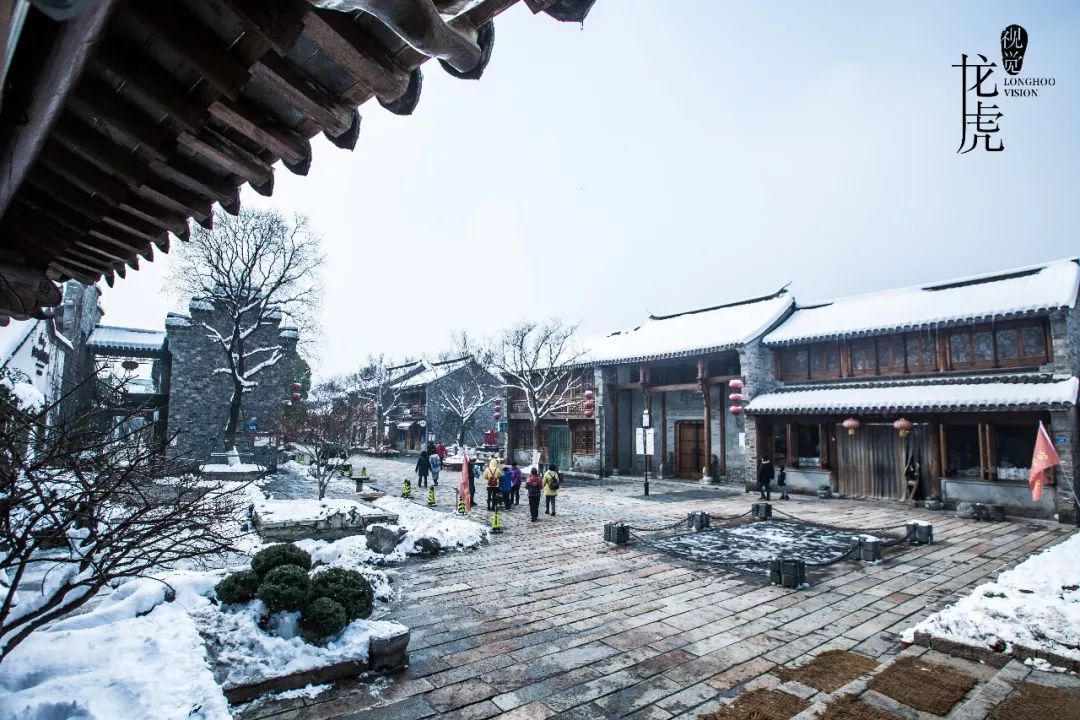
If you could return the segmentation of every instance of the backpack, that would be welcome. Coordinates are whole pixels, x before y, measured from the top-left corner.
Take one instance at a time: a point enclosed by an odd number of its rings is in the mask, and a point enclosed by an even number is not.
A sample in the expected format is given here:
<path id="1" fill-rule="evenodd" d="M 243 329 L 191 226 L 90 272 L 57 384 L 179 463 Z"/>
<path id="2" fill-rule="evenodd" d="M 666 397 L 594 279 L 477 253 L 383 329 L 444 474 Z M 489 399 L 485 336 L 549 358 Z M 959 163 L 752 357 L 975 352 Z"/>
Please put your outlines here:
<path id="1" fill-rule="evenodd" d="M 556 491 L 560 489 L 560 480 L 558 472 L 552 474 L 552 476 L 549 485 L 551 489 Z"/>

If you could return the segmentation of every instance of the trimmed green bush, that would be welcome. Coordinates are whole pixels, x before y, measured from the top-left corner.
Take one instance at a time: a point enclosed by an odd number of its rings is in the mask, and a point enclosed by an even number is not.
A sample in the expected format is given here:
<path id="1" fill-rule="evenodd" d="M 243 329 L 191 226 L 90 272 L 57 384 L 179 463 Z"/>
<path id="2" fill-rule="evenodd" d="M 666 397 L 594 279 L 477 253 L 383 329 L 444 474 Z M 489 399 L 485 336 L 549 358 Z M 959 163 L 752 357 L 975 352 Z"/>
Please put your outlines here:
<path id="1" fill-rule="evenodd" d="M 311 569 L 312 563 L 310 554 L 292 544 L 276 544 L 265 548 L 256 553 L 251 562 L 251 568 L 260 578 L 266 576 L 272 569 L 284 565 L 292 565 L 297 566 L 306 571 Z"/>
<path id="2" fill-rule="evenodd" d="M 306 570 L 296 565 L 281 565 L 270 570 L 263 578 L 258 588 L 257 597 L 263 601 L 270 613 L 282 611 L 291 612 L 301 610 L 305 604 L 309 595 L 310 581 Z"/>
<path id="3" fill-rule="evenodd" d="M 339 568 L 333 568 L 314 574 L 311 583 L 311 598 L 328 598 L 334 600 L 344 608 L 348 621 L 367 617 L 371 614 L 373 599 L 373 590 L 368 580 L 360 572 Z"/>
<path id="4" fill-rule="evenodd" d="M 219 600 L 227 604 L 242 603 L 247 602 L 255 598 L 260 582 L 259 576 L 254 571 L 246 570 L 228 575 L 215 586 L 215 591 Z"/>
<path id="5" fill-rule="evenodd" d="M 345 608 L 339 603 L 329 597 L 318 597 L 309 603 L 303 610 L 300 617 L 300 627 L 305 638 L 315 641 L 320 641 L 338 634 L 344 629 L 348 622 Z"/>

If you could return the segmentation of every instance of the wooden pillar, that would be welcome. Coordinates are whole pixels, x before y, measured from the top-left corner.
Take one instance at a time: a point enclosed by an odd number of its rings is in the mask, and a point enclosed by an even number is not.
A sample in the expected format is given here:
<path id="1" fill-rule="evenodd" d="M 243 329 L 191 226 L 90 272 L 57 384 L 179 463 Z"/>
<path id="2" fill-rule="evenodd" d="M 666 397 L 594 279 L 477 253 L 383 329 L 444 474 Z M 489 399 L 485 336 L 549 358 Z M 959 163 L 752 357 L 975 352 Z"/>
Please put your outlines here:
<path id="1" fill-rule="evenodd" d="M 719 389 L 719 403 L 720 411 L 719 415 L 720 431 L 720 446 L 718 450 L 718 471 L 721 476 L 727 476 L 726 449 L 726 427 L 727 409 L 724 397 L 724 385 L 718 385 Z"/>
<path id="2" fill-rule="evenodd" d="M 711 391 L 707 381 L 706 363 L 705 359 L 698 359 L 698 376 L 699 386 L 703 395 L 704 423 L 704 455 L 702 468 L 704 468 L 703 479 L 708 479 L 711 466 Z"/>
<path id="3" fill-rule="evenodd" d="M 789 422 L 785 424 L 786 442 L 786 464 L 789 468 L 795 465 L 794 459 L 798 457 L 798 452 L 795 446 L 797 439 L 797 435 L 794 430 L 794 423 Z"/>
<path id="4" fill-rule="evenodd" d="M 819 467 L 824 469 L 829 467 L 830 461 L 829 435 L 827 431 L 827 425 L 820 423 L 817 425 L 819 438 Z"/>
<path id="5" fill-rule="evenodd" d="M 611 434 L 611 467 L 617 470 L 623 470 L 619 465 L 619 390 L 615 385 L 611 385 L 611 411 L 610 415 L 612 431 Z"/>
<path id="6" fill-rule="evenodd" d="M 938 421 L 932 420 L 929 426 L 929 431 L 928 435 L 930 459 L 928 494 L 940 497 L 941 493 L 940 484 L 940 478 L 943 472 L 942 468 L 941 441 L 941 427 Z"/>
<path id="7" fill-rule="evenodd" d="M 661 457 L 660 476 L 663 477 L 672 474 L 672 469 L 667 466 L 667 437 L 666 414 L 666 392 L 661 392 L 661 412 L 659 429 L 660 431 L 660 447 Z"/>

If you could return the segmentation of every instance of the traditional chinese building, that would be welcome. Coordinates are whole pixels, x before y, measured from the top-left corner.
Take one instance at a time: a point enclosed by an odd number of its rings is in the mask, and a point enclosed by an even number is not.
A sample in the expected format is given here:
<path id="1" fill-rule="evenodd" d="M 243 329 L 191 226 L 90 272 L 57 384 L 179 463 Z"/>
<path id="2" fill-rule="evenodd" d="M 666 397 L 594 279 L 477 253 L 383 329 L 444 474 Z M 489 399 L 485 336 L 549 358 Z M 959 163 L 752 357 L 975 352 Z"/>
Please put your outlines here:
<path id="1" fill-rule="evenodd" d="M 429 442 L 456 443 L 463 432 L 465 445 L 477 446 L 482 443 L 482 435 L 492 424 L 491 408 L 494 400 L 501 393 L 499 381 L 470 355 L 442 361 L 423 360 L 394 368 L 404 376 L 390 387 L 388 401 L 393 407 L 389 416 L 389 435 L 396 450 L 420 452 Z M 470 410 L 479 405 L 462 427 L 458 412 Z"/>
<path id="2" fill-rule="evenodd" d="M 602 473 L 640 474 L 645 471 L 646 457 L 636 443 L 636 429 L 647 425 L 654 430 L 652 452 L 647 454 L 653 472 L 668 477 L 715 480 L 742 480 L 746 466 L 746 439 L 740 403 L 731 401 L 729 383 L 748 375 L 771 372 L 769 354 L 760 347 L 760 337 L 783 320 L 793 310 L 794 300 L 785 289 L 771 295 L 668 315 L 652 316 L 639 327 L 610 335 L 590 344 L 586 360 L 593 373 L 597 411 L 593 431 L 597 439 L 595 468 Z M 732 414 L 733 404 L 740 407 Z"/>
<path id="3" fill-rule="evenodd" d="M 557 397 L 563 397 L 564 401 L 539 421 L 539 443 L 540 463 L 555 464 L 560 468 L 576 472 L 597 473 L 601 471 L 597 440 L 599 419 L 596 408 L 598 395 L 593 367 L 583 365 L 574 369 L 559 387 L 551 391 Z M 507 402 L 507 421 L 506 428 L 507 456 L 523 465 L 531 463 L 533 458 L 533 425 L 524 392 L 509 387 Z"/>
<path id="4" fill-rule="evenodd" d="M 1004 505 L 1010 514 L 1073 519 L 1075 508 L 1078 373 L 1080 369 L 1080 312 L 1077 307 L 1080 266 L 1072 259 L 1038 266 L 803 305 L 762 340 L 773 358 L 747 373 L 747 477 L 763 458 L 787 466 L 789 488 L 811 492 L 823 484 L 848 497 L 893 499 L 939 497 L 948 502 L 984 502 Z M 1046 425 L 1061 460 L 1053 485 L 1038 504 L 1032 502 L 1027 483 L 1038 423 Z"/>

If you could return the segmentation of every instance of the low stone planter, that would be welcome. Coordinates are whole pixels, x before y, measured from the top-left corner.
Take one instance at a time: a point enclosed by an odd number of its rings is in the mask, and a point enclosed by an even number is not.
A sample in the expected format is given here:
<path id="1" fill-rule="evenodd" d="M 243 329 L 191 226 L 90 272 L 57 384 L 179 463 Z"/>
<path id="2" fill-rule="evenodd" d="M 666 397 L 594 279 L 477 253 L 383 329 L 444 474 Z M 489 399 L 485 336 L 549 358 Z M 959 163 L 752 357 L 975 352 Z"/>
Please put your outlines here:
<path id="1" fill-rule="evenodd" d="M 977 646 L 921 632 L 915 632 L 914 639 L 916 644 L 950 655 L 982 663 L 998 668 L 1003 668 L 1012 658 L 1022 662 L 1028 659 L 1041 659 L 1057 667 L 1065 668 L 1074 673 L 1080 673 L 1080 661 L 1046 651 L 1015 644 L 1008 652 L 999 652 L 989 648 Z"/>
<path id="2" fill-rule="evenodd" d="M 202 470 L 199 475 L 200 479 L 210 482 L 224 483 L 231 482 L 236 482 L 251 483 L 263 477 L 267 473 L 263 467 L 257 470 L 238 472 L 220 472 L 209 470 Z"/>
<path id="3" fill-rule="evenodd" d="M 267 679 L 252 684 L 224 686 L 223 690 L 228 703 L 235 704 L 249 702 L 264 694 L 282 692 L 354 677 L 366 672 L 391 673 L 402 669 L 409 663 L 407 650 L 411 633 L 407 630 L 399 635 L 388 638 L 371 638 L 367 661 L 346 661 L 323 667 Z"/>
<path id="4" fill-rule="evenodd" d="M 291 542 L 302 539 L 315 539 L 331 541 L 366 533 L 366 528 L 374 524 L 397 524 L 398 516 L 375 507 L 353 503 L 354 507 L 350 509 L 312 513 L 307 516 L 295 512 L 286 507 L 281 513 L 275 514 L 271 505 L 256 506 L 252 518 L 256 530 L 264 541 L 277 542 Z"/>

